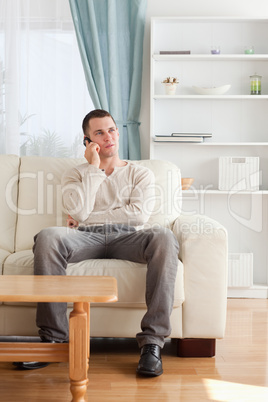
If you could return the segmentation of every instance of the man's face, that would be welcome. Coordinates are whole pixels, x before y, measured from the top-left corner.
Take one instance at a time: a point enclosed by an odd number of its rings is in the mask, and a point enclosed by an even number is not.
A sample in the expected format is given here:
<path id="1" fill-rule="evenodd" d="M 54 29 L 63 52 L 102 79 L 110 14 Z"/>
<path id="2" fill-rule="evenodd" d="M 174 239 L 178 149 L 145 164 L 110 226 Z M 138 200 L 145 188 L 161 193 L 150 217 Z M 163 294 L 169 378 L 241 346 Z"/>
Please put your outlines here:
<path id="1" fill-rule="evenodd" d="M 89 121 L 88 135 L 92 142 L 97 143 L 100 148 L 99 155 L 104 157 L 108 157 L 113 156 L 118 153 L 119 145 L 119 133 L 117 128 L 112 118 L 108 116 L 101 118 L 94 118 Z"/>

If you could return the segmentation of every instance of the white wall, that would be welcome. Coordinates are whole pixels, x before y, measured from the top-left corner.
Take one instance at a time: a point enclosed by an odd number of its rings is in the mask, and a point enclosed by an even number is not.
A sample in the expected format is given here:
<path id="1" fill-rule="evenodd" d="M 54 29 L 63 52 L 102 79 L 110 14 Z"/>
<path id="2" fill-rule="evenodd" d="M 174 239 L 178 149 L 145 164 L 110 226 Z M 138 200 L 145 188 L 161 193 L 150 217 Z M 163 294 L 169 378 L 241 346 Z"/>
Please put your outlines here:
<path id="1" fill-rule="evenodd" d="M 141 139 L 141 147 L 142 159 L 149 159 L 149 142 L 150 120 L 150 101 L 149 97 L 150 91 L 150 21 L 151 17 L 162 16 L 220 16 L 231 17 L 235 16 L 248 17 L 268 17 L 268 1 L 266 0 L 206 0 L 148 0 L 144 44 L 143 71 L 143 80 L 142 99 L 140 120 L 142 124 L 140 125 Z"/>

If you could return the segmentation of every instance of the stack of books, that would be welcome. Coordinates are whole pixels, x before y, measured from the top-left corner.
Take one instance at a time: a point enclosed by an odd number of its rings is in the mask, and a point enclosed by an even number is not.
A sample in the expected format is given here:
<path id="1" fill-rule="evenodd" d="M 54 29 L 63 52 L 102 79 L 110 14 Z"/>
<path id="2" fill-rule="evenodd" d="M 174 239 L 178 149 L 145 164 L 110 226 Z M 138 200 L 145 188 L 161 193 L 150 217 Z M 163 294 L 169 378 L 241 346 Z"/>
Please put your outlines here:
<path id="1" fill-rule="evenodd" d="M 170 135 L 156 135 L 154 139 L 155 142 L 203 142 L 205 137 L 206 138 L 212 137 L 212 133 L 173 133 Z"/>

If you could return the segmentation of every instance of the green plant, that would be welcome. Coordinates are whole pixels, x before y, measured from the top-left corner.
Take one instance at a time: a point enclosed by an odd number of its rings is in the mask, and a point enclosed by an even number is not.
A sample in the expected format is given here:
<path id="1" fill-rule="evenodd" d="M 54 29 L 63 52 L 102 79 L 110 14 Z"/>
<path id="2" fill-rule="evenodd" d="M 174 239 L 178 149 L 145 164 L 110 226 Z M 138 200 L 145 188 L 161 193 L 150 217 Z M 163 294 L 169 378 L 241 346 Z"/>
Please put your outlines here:
<path id="1" fill-rule="evenodd" d="M 37 136 L 33 136 L 25 134 L 28 138 L 20 148 L 20 155 L 30 155 L 58 157 L 69 157 L 69 149 L 65 145 L 61 138 L 58 134 L 54 132 L 50 132 L 50 130 L 44 130 L 42 134 Z"/>
<path id="2" fill-rule="evenodd" d="M 179 80 L 175 77 L 169 77 L 165 78 L 162 82 L 162 83 L 166 83 L 175 84 L 179 83 Z"/>

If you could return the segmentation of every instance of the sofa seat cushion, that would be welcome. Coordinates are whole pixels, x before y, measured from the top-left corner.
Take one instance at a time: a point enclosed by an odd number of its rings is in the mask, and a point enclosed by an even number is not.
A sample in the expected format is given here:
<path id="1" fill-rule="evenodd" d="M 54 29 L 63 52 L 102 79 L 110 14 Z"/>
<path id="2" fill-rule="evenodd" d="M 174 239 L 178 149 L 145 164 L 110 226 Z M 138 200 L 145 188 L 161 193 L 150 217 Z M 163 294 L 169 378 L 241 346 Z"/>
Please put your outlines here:
<path id="1" fill-rule="evenodd" d="M 109 303 L 109 307 L 146 308 L 145 297 L 145 289 L 147 265 L 123 260 L 109 259 L 97 259 L 95 260 L 88 260 L 73 264 L 68 264 L 67 269 L 67 275 L 102 276 L 112 276 L 117 279 L 118 289 L 118 303 Z M 8 256 L 4 264 L 3 275 L 33 275 L 33 252 L 30 250 L 24 250 Z M 178 259 L 178 272 L 175 287 L 175 292 L 174 307 L 180 307 L 184 300 L 183 271 L 183 263 Z M 105 305 L 101 302 L 100 306 Z M 94 306 L 98 306 L 97 302 Z"/>

